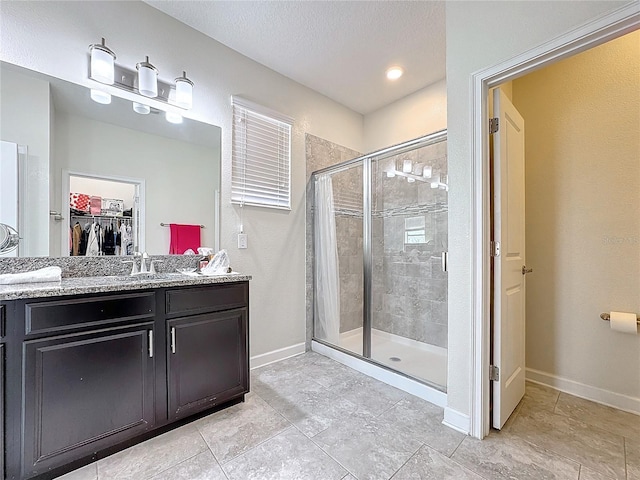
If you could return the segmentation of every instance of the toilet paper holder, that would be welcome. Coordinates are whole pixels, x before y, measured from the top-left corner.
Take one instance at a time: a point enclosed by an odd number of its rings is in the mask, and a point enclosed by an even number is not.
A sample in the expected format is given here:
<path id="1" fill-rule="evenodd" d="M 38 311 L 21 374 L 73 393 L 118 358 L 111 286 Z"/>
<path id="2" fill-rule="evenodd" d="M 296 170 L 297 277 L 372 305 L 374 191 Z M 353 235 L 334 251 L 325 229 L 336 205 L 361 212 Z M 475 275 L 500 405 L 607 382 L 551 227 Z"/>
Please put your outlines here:
<path id="1" fill-rule="evenodd" d="M 601 313 L 600 316 L 601 319 L 605 321 L 610 321 L 610 314 L 608 313 Z M 636 320 L 640 325 L 640 319 L 636 314 Z"/>

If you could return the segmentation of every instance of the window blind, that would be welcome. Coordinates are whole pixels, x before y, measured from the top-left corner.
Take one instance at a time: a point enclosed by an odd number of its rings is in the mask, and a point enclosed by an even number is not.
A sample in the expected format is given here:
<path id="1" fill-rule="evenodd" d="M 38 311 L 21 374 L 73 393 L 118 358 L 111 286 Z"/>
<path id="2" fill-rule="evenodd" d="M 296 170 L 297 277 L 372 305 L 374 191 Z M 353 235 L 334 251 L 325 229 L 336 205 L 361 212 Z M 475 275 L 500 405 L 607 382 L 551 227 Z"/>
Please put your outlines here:
<path id="1" fill-rule="evenodd" d="M 285 209 L 290 210 L 291 127 L 293 119 L 238 97 L 232 97 L 233 115 L 232 166 L 231 203 Z"/>

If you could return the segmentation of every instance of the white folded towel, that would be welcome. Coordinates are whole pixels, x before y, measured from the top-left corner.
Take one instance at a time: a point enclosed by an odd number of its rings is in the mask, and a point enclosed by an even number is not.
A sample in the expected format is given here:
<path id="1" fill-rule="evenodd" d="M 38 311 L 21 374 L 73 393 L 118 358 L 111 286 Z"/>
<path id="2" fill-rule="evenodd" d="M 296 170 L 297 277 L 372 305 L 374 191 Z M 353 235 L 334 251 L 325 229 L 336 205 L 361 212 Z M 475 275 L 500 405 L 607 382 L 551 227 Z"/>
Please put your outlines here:
<path id="1" fill-rule="evenodd" d="M 50 267 L 46 267 L 38 270 L 13 274 L 4 274 L 0 275 L 0 285 L 22 284 L 29 283 L 54 282 L 61 282 L 61 268 L 57 266 L 52 266 Z"/>

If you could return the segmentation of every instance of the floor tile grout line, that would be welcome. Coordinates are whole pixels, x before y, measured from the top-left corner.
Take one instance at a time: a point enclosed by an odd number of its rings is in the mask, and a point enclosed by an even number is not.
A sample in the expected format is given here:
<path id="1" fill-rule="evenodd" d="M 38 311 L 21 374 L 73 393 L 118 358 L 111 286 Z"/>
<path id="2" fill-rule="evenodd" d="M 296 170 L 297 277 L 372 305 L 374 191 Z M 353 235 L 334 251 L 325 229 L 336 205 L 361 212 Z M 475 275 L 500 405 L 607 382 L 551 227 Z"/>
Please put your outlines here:
<path id="1" fill-rule="evenodd" d="M 449 459 L 453 460 L 453 456 L 462 444 L 469 436 L 464 436 L 455 448 L 451 453 L 451 454 L 447 456 Z M 431 448 L 433 448 L 432 446 Z"/>
<path id="2" fill-rule="evenodd" d="M 614 435 L 626 438 L 626 435 L 615 432 L 600 425 L 596 425 L 566 413 L 558 413 L 556 410 L 562 395 L 570 397 L 593 404 L 598 408 L 602 407 L 606 409 L 612 409 L 619 412 L 634 414 L 633 413 L 618 409 L 614 407 L 591 400 L 558 390 L 552 387 L 548 387 L 559 393 L 554 403 L 554 407 L 551 413 L 564 417 L 579 421 L 591 428 L 592 428 Z"/>
<path id="3" fill-rule="evenodd" d="M 517 434 L 512 434 L 526 443 L 538 449 L 564 459 L 568 461 L 579 465 L 579 469 L 581 468 L 582 462 L 567 456 L 549 448 L 539 445 Z M 587 467 L 592 470 L 603 475 L 609 476 L 609 474 L 596 469 L 591 467 Z"/>
<path id="4" fill-rule="evenodd" d="M 390 477 L 389 480 L 393 480 L 393 476 L 394 478 L 398 473 L 410 460 L 416 456 L 421 449 L 425 447 L 426 444 L 423 442 L 418 448 Z"/>
<path id="5" fill-rule="evenodd" d="M 604 428 L 588 423 L 582 419 L 569 415 L 562 413 L 550 412 L 541 410 L 533 413 L 543 414 L 548 413 L 552 418 L 557 417 L 570 420 L 579 424 L 586 429 L 610 436 L 622 438 L 624 443 L 625 436 L 619 433 L 613 432 Z M 619 446 L 619 443 L 605 439 L 601 437 L 601 440 L 611 445 L 615 446 Z"/>
<path id="6" fill-rule="evenodd" d="M 223 465 L 225 465 L 231 461 L 258 447 L 264 443 L 276 437 L 293 426 L 295 426 L 275 409 L 265 400 L 256 393 L 255 395 L 259 397 L 262 401 L 278 415 L 283 418 L 285 422 L 289 424 L 286 428 L 264 440 L 258 443 L 249 449 L 224 462 L 220 462 L 211 448 L 209 444 L 198 427 L 196 429 L 202 438 L 203 438 L 204 442 L 211 453 L 227 478 L 229 478 L 224 470 Z"/>
<path id="7" fill-rule="evenodd" d="M 196 429 L 200 435 L 204 442 L 207 447 L 208 450 L 211 454 L 214 460 L 220 469 L 227 480 L 229 480 L 228 476 L 222 467 L 222 466 L 212 450 L 210 446 L 204 437 L 201 431 L 196 426 Z"/>
<path id="8" fill-rule="evenodd" d="M 463 469 L 473 473 L 484 480 L 491 480 L 486 477 L 482 472 L 477 471 L 472 468 L 461 463 L 455 459 L 452 458 L 453 456 L 465 440 L 471 439 L 471 437 L 467 435 L 460 441 L 458 445 L 454 450 L 449 457 L 443 454 L 444 456 Z M 428 447 L 433 449 L 433 450 L 437 451 L 436 449 L 427 445 Z"/>
<path id="9" fill-rule="evenodd" d="M 203 440 L 207 448 L 204 450 L 197 452 L 189 457 L 183 459 L 154 474 L 151 476 L 144 478 L 149 480 L 154 478 L 163 473 L 185 462 L 194 458 L 207 450 L 211 451 L 210 450 L 206 442 L 198 430 L 198 433 Z M 215 458 L 212 452 L 212 456 Z"/>
<path id="10" fill-rule="evenodd" d="M 310 437 L 305 434 L 294 424 L 293 427 L 297 430 L 309 440 L 323 453 L 329 457 L 329 458 L 335 462 L 348 473 L 341 478 L 344 478 L 349 475 L 356 477 L 354 473 L 347 468 L 339 461 L 335 458 L 328 452 L 325 450 L 316 442 Z"/>
<path id="11" fill-rule="evenodd" d="M 246 450 L 232 458 L 229 459 L 220 464 L 222 467 L 242 456 L 249 452 L 254 450 L 265 443 L 284 433 L 286 431 L 290 429 L 296 427 L 290 423 L 286 428 L 264 440 L 258 443 L 252 447 Z"/>
<path id="12" fill-rule="evenodd" d="M 309 438 L 321 451 L 322 451 L 343 468 L 351 475 L 355 478 L 358 479 L 357 475 L 344 465 L 337 459 L 322 447 L 314 438 L 316 436 Z"/>
<path id="13" fill-rule="evenodd" d="M 559 402 L 560 397 L 562 394 L 562 392 L 558 391 L 558 394 L 554 403 L 554 407 L 552 411 L 552 413 L 556 413 L 557 406 Z"/>

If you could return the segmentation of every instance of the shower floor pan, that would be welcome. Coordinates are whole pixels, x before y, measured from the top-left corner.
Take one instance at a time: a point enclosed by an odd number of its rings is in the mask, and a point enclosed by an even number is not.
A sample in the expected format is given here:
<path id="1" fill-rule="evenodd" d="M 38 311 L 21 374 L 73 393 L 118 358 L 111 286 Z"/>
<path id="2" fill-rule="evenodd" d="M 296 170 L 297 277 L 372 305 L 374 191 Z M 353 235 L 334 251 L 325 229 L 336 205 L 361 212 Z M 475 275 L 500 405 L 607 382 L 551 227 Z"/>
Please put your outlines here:
<path id="1" fill-rule="evenodd" d="M 427 381 L 440 386 L 446 386 L 447 378 L 447 349 L 431 345 L 378 330 L 372 329 L 372 342 L 371 347 L 372 359 L 380 363 L 417 379 Z M 339 347 L 362 356 L 362 327 L 340 334 Z"/>

